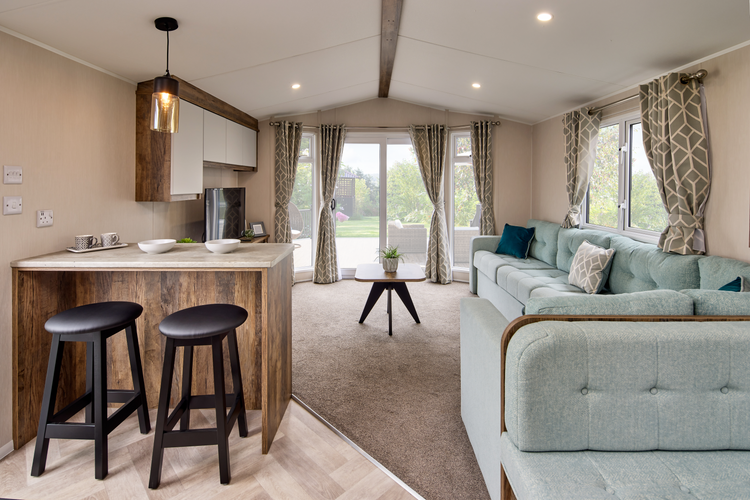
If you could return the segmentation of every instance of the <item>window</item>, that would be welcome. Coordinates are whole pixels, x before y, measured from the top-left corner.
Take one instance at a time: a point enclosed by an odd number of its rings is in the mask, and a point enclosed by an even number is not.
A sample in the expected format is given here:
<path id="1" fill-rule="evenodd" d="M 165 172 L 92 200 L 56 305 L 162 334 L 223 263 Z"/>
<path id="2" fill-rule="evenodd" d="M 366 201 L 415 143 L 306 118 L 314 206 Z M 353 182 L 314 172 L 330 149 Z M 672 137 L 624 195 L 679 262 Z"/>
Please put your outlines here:
<path id="1" fill-rule="evenodd" d="M 636 239 L 654 241 L 667 225 L 668 215 L 662 204 L 655 177 L 652 172 L 643 146 L 641 121 L 637 115 L 615 120 L 606 120 L 601 126 L 597 144 L 595 165 L 585 203 L 585 219 L 586 225 L 625 234 Z"/>
<path id="2" fill-rule="evenodd" d="M 468 132 L 451 134 L 451 160 L 452 190 L 453 206 L 453 267 L 465 268 L 469 267 L 470 242 L 471 238 L 479 235 L 479 220 L 481 216 L 481 207 L 476 193 L 471 155 L 471 140 Z"/>
<path id="3" fill-rule="evenodd" d="M 290 222 L 292 230 L 293 243 L 295 244 L 294 257 L 295 269 L 311 268 L 313 264 L 313 225 L 315 221 L 313 215 L 314 200 L 313 196 L 314 160 L 315 156 L 314 152 L 315 138 L 314 134 L 308 133 L 303 133 L 298 161 L 297 170 L 293 192 L 290 203 Z"/>

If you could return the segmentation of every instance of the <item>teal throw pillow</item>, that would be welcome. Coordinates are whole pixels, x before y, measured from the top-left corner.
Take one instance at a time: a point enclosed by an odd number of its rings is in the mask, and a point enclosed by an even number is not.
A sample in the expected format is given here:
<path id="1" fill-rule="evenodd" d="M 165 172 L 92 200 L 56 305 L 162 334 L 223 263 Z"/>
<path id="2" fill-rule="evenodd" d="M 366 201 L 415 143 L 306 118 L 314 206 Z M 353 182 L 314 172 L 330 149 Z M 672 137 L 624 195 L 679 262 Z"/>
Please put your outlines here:
<path id="1" fill-rule="evenodd" d="M 737 277 L 736 279 L 719 288 L 720 291 L 743 292 L 750 291 L 750 287 L 748 287 L 747 281 L 742 277 Z"/>
<path id="2" fill-rule="evenodd" d="M 502 234 L 500 242 L 495 253 L 511 255 L 520 259 L 526 259 L 530 248 L 530 245 L 535 233 L 535 227 L 526 228 L 524 227 L 505 224 Z"/>

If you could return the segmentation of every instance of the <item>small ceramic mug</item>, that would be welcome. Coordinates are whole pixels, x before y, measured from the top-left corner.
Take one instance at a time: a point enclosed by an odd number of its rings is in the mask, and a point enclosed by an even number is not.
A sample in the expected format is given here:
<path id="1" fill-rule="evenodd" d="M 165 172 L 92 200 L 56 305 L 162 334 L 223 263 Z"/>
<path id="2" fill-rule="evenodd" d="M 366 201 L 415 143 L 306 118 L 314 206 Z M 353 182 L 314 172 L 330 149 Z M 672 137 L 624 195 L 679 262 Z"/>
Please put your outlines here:
<path id="1" fill-rule="evenodd" d="M 79 235 L 75 237 L 75 246 L 76 250 L 83 250 L 91 248 L 97 245 L 98 241 L 93 235 Z"/>
<path id="2" fill-rule="evenodd" d="M 102 247 L 106 247 L 113 246 L 119 244 L 120 239 L 117 233 L 101 233 L 101 243 Z"/>

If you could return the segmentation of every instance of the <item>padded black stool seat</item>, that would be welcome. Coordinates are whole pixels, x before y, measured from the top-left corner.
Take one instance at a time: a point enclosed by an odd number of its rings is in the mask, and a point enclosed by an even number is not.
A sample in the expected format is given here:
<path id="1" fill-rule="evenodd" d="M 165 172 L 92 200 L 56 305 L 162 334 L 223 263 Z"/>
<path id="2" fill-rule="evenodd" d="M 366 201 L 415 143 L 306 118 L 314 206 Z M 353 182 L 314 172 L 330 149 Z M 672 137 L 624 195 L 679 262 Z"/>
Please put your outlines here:
<path id="1" fill-rule="evenodd" d="M 139 304 L 128 302 L 103 302 L 81 306 L 61 312 L 48 320 L 44 328 L 53 334 L 31 474 L 37 477 L 45 471 L 49 442 L 50 438 L 81 439 L 95 440 L 95 479 L 103 479 L 108 474 L 108 434 L 137 409 L 141 434 L 146 434 L 151 430 L 135 320 L 141 315 L 143 308 Z M 86 361 L 86 393 L 55 414 L 54 410 L 65 342 L 87 342 Z M 123 330 L 126 334 L 134 390 L 107 390 L 107 374 L 106 339 Z M 66 423 L 70 418 L 85 408 L 85 423 Z M 125 403 L 111 416 L 107 416 L 107 402 Z"/>
<path id="2" fill-rule="evenodd" d="M 225 333 L 242 325 L 248 317 L 247 311 L 241 307 L 229 304 L 213 304 L 193 307 L 176 312 L 164 319 L 159 325 L 159 329 L 165 336 L 177 339 L 200 338 L 210 337 L 219 334 Z"/>
<path id="3" fill-rule="evenodd" d="M 231 480 L 228 446 L 228 436 L 237 420 L 240 437 L 246 437 L 248 432 L 236 332 L 236 328 L 242 325 L 248 317 L 247 311 L 239 306 L 227 304 L 212 304 L 193 307 L 173 313 L 161 322 L 159 329 L 167 337 L 149 484 L 149 488 L 156 489 L 160 483 L 164 448 L 173 447 L 218 445 L 220 480 L 223 485 Z M 212 347 L 214 395 L 191 395 L 193 347 L 202 345 Z M 169 408 L 177 346 L 183 346 L 182 397 L 170 415 Z M 190 409 L 216 408 L 216 429 L 189 429 Z M 224 380 L 224 360 L 222 342 L 227 337 L 232 378 L 233 394 L 226 394 Z M 179 420 L 180 431 L 172 431 Z M 226 407 L 231 407 L 227 416 Z"/>

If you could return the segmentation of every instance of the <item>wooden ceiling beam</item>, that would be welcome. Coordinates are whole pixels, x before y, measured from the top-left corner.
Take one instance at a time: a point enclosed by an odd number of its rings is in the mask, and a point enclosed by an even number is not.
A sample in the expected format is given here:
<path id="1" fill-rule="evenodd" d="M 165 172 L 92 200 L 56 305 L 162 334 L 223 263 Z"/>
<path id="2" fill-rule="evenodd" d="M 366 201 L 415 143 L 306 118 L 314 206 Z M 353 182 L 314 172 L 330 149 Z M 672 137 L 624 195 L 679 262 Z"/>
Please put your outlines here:
<path id="1" fill-rule="evenodd" d="M 382 0 L 381 37 L 380 72 L 379 91 L 378 96 L 382 98 L 388 97 L 395 57 L 403 0 Z"/>

